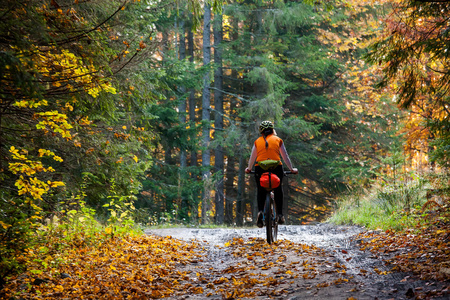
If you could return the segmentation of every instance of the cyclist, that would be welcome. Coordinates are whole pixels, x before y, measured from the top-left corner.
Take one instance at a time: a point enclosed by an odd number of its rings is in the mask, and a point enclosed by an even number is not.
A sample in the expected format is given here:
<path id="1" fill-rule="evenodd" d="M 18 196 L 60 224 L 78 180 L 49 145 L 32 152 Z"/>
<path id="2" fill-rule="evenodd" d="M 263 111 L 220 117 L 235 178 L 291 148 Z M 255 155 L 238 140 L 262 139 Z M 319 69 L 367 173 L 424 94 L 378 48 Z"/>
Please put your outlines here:
<path id="1" fill-rule="evenodd" d="M 281 161 L 281 156 L 286 165 L 293 174 L 297 174 L 298 172 L 297 168 L 293 168 L 289 157 L 283 142 L 276 134 L 273 123 L 270 121 L 262 121 L 259 127 L 259 131 L 261 135 L 254 143 L 248 165 L 245 172 L 249 174 L 256 160 L 255 171 L 255 178 L 257 186 L 257 197 L 258 209 L 257 226 L 261 228 L 263 225 L 263 214 L 266 191 L 260 184 L 261 175 L 266 171 L 258 165 L 258 163 L 266 160 L 274 160 L 279 162 L 271 172 L 279 177 L 281 182 L 284 175 L 283 168 Z M 280 185 L 274 189 L 274 194 L 277 210 L 278 220 L 278 224 L 285 224 L 285 219 L 282 214 L 283 204 L 283 194 L 282 185 L 280 181 Z"/>

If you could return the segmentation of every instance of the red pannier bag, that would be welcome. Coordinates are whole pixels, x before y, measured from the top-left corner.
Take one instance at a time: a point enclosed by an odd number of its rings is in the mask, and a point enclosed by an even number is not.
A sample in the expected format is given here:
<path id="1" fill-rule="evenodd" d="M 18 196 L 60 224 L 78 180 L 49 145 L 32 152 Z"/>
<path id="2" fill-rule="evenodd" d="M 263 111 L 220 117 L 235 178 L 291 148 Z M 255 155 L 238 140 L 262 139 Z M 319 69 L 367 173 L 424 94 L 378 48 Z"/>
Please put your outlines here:
<path id="1" fill-rule="evenodd" d="M 280 178 L 275 174 L 268 172 L 266 172 L 261 175 L 260 182 L 261 187 L 265 188 L 266 189 L 272 189 L 277 188 L 280 184 Z"/>

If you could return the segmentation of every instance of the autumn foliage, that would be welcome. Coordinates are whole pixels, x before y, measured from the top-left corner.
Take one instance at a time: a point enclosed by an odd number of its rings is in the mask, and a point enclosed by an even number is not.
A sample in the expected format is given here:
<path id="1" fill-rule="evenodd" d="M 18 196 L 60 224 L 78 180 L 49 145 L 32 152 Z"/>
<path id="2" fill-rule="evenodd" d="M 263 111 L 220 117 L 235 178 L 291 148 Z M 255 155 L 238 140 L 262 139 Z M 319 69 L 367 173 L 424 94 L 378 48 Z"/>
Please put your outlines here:
<path id="1" fill-rule="evenodd" d="M 348 282 L 351 277 L 346 274 L 346 266 L 331 262 L 325 267 L 321 258 L 326 256 L 326 252 L 313 246 L 285 241 L 280 241 L 273 245 L 268 245 L 263 239 L 255 238 L 247 240 L 236 238 L 216 248 L 227 263 L 219 263 L 210 257 L 210 250 L 205 249 L 205 245 L 195 241 L 185 242 L 169 237 L 143 236 L 134 236 L 118 237 L 109 232 L 96 233 L 95 244 L 93 238 L 83 234 L 71 241 L 67 241 L 61 236 L 59 240 L 50 240 L 39 248 L 27 251 L 21 258 L 30 261 L 28 271 L 22 275 L 13 277 L 1 292 L 1 297 L 19 296 L 24 299 L 49 299 L 63 297 L 109 299 L 150 299 L 191 294 L 200 294 L 204 296 L 221 295 L 226 299 L 261 296 L 274 297 L 289 294 L 287 287 L 295 280 L 318 280 L 308 288 L 321 288 Z M 337 274 L 337 279 L 329 280 L 328 274 Z"/>
<path id="2" fill-rule="evenodd" d="M 64 245 L 65 250 L 63 254 L 54 248 L 54 239 L 36 249 L 29 249 L 23 258 L 31 262 L 27 273 L 11 281 L 9 285 L 3 289 L 2 296 L 7 297 L 20 294 L 22 298 L 31 299 L 41 298 L 46 299 L 63 297 L 80 298 L 118 298 L 122 299 L 133 298 L 159 298 L 170 295 L 184 287 L 177 283 L 187 276 L 178 271 L 177 267 L 198 259 L 195 243 L 186 243 L 172 239 L 147 236 L 133 237 L 116 237 L 110 233 L 105 232 L 99 234 L 95 245 L 86 244 L 83 234 L 69 245 Z"/>

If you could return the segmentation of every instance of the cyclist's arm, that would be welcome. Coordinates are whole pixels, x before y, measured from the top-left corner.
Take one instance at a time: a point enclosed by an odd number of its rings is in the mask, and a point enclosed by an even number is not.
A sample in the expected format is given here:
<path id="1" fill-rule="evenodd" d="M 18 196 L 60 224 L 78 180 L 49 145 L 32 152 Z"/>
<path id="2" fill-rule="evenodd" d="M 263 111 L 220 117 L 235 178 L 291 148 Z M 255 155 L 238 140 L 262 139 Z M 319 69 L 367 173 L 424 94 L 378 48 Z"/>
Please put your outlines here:
<path id="1" fill-rule="evenodd" d="M 255 145 L 253 145 L 252 152 L 250 158 L 248 162 L 248 168 L 247 166 L 246 171 L 248 174 L 251 170 L 255 162 L 257 157 L 257 153 Z"/>
<path id="2" fill-rule="evenodd" d="M 284 143 L 283 143 L 280 148 L 280 152 L 283 159 L 286 165 L 292 173 L 296 174 L 298 171 L 297 169 L 292 167 L 292 164 L 287 152 L 286 147 L 285 149 Z"/>

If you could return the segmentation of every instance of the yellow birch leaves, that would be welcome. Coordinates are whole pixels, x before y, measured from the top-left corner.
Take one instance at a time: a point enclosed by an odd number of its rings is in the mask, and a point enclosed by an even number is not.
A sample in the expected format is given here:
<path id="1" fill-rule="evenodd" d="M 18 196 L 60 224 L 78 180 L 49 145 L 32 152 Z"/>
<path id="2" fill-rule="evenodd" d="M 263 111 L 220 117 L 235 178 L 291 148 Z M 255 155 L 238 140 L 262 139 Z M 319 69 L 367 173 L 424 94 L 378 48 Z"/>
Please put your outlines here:
<path id="1" fill-rule="evenodd" d="M 17 54 L 23 66 L 32 70 L 42 81 L 43 89 L 61 92 L 65 94 L 76 92 L 84 92 L 96 98 L 102 90 L 115 95 L 116 91 L 101 75 L 93 64 L 89 64 L 89 60 L 84 60 L 65 49 L 59 49 L 53 46 L 35 46 L 26 51 L 17 50 Z M 52 166 L 44 166 L 40 158 L 45 157 L 51 157 L 54 161 L 63 162 L 62 158 L 49 150 L 39 149 L 35 159 L 28 158 L 28 152 L 24 149 L 20 150 L 11 145 L 10 151 L 13 160 L 9 164 L 9 170 L 15 175 L 19 175 L 15 183 L 19 195 L 27 195 L 37 200 L 41 200 L 43 195 L 51 188 L 65 185 L 62 181 L 41 180 L 36 176 L 40 173 L 55 172 Z M 35 120 L 35 128 L 42 131 L 46 134 L 58 135 L 67 140 L 72 140 L 72 135 L 70 131 L 73 127 L 64 111 L 73 111 L 72 103 L 61 101 L 53 101 L 52 109 L 47 109 L 50 100 L 42 99 L 36 95 L 36 99 L 32 97 L 17 99 L 12 105 L 23 110 Z"/>
<path id="2" fill-rule="evenodd" d="M 54 172 L 55 170 L 51 167 L 44 167 L 41 161 L 35 161 L 28 159 L 26 155 L 28 152 L 23 150 L 19 154 L 19 150 L 12 146 L 9 151 L 16 162 L 9 163 L 9 170 L 14 174 L 19 175 L 19 179 L 17 179 L 15 185 L 18 189 L 18 195 L 28 195 L 37 200 L 42 200 L 42 195 L 48 192 L 50 188 L 54 188 L 60 186 L 64 186 L 64 183 L 60 181 L 49 181 L 45 182 L 37 178 L 36 175 L 41 172 Z M 63 161 L 61 157 L 57 156 L 51 151 L 43 149 L 38 149 L 39 157 L 47 156 L 52 157 L 56 161 L 61 162 Z"/>

